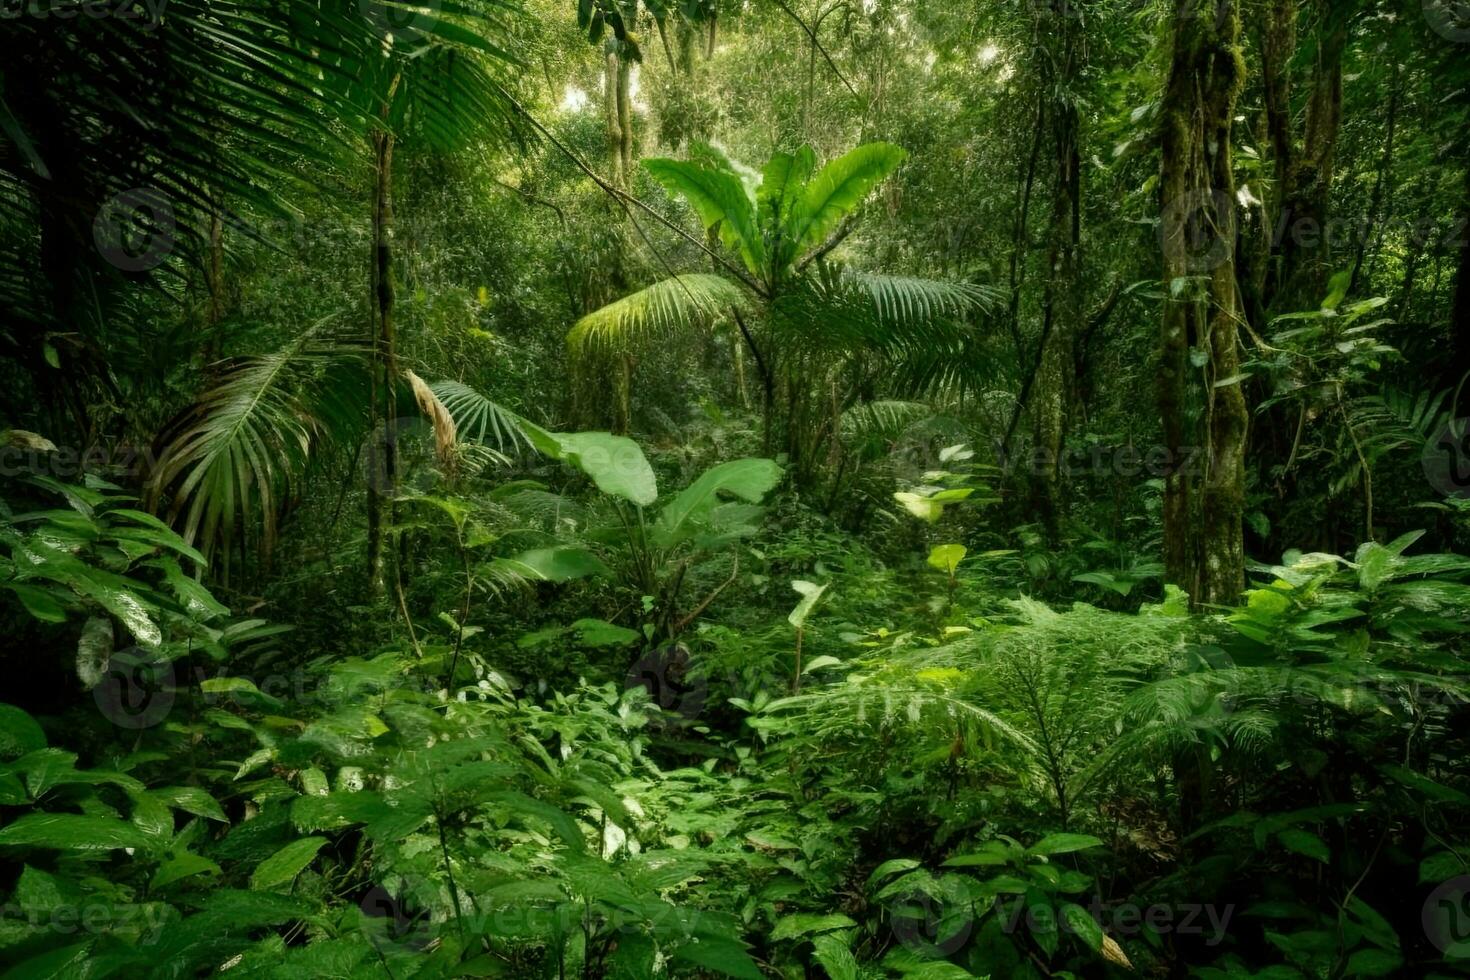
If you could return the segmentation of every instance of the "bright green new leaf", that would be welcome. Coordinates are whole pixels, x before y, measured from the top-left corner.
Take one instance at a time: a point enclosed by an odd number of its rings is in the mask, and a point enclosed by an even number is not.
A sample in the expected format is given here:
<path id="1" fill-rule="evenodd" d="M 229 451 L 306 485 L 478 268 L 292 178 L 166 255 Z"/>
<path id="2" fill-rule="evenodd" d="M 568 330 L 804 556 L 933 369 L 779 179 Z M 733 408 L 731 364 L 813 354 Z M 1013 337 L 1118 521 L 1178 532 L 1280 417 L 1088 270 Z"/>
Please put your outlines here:
<path id="1" fill-rule="evenodd" d="M 932 549 L 928 558 L 928 564 L 952 577 L 967 554 L 967 547 L 957 544 L 938 545 Z"/>
<path id="2" fill-rule="evenodd" d="M 801 594 L 802 598 L 798 604 L 788 616 L 788 622 L 798 629 L 803 629 L 809 617 L 830 586 L 825 584 L 819 586 L 812 582 L 801 580 L 796 580 L 791 583 L 794 590 Z"/>

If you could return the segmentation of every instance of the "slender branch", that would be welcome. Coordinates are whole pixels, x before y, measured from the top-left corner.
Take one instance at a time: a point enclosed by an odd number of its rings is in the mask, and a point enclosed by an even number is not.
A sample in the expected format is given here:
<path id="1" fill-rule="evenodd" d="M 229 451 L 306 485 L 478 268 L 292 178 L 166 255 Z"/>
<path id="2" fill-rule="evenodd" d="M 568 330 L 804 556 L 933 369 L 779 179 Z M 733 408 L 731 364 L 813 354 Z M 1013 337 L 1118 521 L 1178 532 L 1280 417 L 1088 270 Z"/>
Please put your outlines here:
<path id="1" fill-rule="evenodd" d="M 695 609 L 676 624 L 673 632 L 675 639 L 697 618 L 731 585 L 736 581 L 739 573 L 739 559 L 738 554 L 734 560 L 734 566 L 730 577 L 701 602 Z"/>
<path id="2" fill-rule="evenodd" d="M 861 100 L 861 96 L 837 66 L 830 54 L 821 43 L 816 33 L 796 12 L 792 10 L 784 0 L 774 0 L 777 6 L 799 25 L 809 38 L 812 44 L 821 54 L 834 75 L 842 82 L 855 99 Z"/>
<path id="3" fill-rule="evenodd" d="M 856 227 L 856 221 L 849 218 L 827 242 L 804 258 L 797 267 L 797 273 L 803 272 L 808 266 L 823 259 L 839 246 L 852 234 Z"/>
<path id="4" fill-rule="evenodd" d="M 767 291 L 743 270 L 734 265 L 681 227 L 638 198 L 619 189 L 602 177 L 574 151 L 563 142 L 537 119 L 508 92 L 501 88 L 501 94 L 511 108 L 522 117 L 541 135 L 619 205 L 631 219 L 630 205 L 648 215 L 708 256 L 724 270 L 761 298 L 769 298 Z"/>

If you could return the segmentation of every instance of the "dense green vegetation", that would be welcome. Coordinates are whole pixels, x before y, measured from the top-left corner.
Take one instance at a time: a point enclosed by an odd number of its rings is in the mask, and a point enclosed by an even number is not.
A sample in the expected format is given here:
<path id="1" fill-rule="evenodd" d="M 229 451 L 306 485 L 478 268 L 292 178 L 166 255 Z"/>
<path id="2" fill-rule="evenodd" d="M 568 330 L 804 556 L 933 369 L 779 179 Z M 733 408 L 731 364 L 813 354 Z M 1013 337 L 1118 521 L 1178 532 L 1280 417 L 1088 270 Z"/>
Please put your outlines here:
<path id="1" fill-rule="evenodd" d="M 167 0 L 0 2 L 0 978 L 269 977 L 745 978 L 1452 977 L 1470 973 L 1470 411 L 1470 22 L 1451 0 Z"/>

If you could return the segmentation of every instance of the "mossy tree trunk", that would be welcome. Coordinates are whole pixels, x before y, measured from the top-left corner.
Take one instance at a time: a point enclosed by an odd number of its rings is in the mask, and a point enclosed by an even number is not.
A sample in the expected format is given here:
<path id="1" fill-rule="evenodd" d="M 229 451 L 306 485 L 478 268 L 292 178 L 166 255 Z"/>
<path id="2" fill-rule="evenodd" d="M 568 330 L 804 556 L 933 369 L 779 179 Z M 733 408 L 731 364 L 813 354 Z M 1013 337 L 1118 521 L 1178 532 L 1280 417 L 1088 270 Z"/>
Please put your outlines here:
<path id="1" fill-rule="evenodd" d="M 1049 536 L 1054 542 L 1059 534 L 1061 478 L 1066 422 L 1071 404 L 1075 344 L 1082 326 L 1081 237 L 1081 188 L 1078 114 L 1074 90 L 1081 65 L 1076 8 L 1059 6 L 1045 15 L 1056 49 L 1042 55 L 1042 80 L 1053 101 L 1048 115 L 1052 121 L 1055 155 L 1053 200 L 1048 232 L 1048 266 L 1042 302 L 1043 323 L 1031 409 L 1037 465 L 1031 479 L 1032 501 Z"/>
<path id="2" fill-rule="evenodd" d="M 1164 499 L 1164 552 L 1167 580 L 1187 590 L 1196 603 L 1234 603 L 1244 586 L 1243 510 L 1245 449 L 1248 417 L 1239 378 L 1238 330 L 1242 311 L 1235 281 L 1236 199 L 1232 155 L 1232 122 L 1245 71 L 1239 47 L 1239 16 L 1233 0 L 1177 0 L 1172 23 L 1172 58 L 1162 106 L 1161 163 L 1162 246 L 1167 297 L 1162 318 L 1158 394 L 1165 444 L 1170 456 Z"/>

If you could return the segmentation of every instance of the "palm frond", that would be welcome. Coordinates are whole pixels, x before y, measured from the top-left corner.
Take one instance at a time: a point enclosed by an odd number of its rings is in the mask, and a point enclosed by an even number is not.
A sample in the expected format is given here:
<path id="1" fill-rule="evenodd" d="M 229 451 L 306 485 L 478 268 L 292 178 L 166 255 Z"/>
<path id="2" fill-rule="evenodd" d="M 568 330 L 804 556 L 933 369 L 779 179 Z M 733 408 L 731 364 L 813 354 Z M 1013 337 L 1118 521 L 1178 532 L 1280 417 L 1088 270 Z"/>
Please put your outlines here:
<path id="1" fill-rule="evenodd" d="M 439 381 L 428 386 L 429 390 L 450 414 L 459 437 L 494 447 L 501 452 L 510 453 L 531 445 L 523 418 L 467 385 L 456 381 Z"/>
<path id="2" fill-rule="evenodd" d="M 932 407 L 920 402 L 884 400 L 854 406 L 841 415 L 841 433 L 844 441 L 851 445 L 866 447 L 884 446 L 897 441 L 917 422 L 932 417 L 934 411 Z"/>
<path id="3" fill-rule="evenodd" d="M 582 318 L 568 334 L 567 343 L 574 355 L 596 350 L 630 351 L 664 336 L 692 328 L 703 329 L 733 308 L 745 305 L 746 297 L 741 288 L 723 277 L 711 274 L 685 274 L 666 279 L 612 303 Z"/>
<path id="4" fill-rule="evenodd" d="M 284 348 L 270 354 L 238 359 L 164 432 L 162 451 L 149 479 L 147 498 L 155 510 L 167 498 L 170 522 L 181 523 L 183 536 L 207 555 L 220 546 L 229 547 L 238 531 L 247 538 L 257 537 L 260 550 L 268 555 L 276 537 L 278 514 L 292 496 L 318 443 L 340 436 L 362 417 L 366 379 L 365 343 L 324 336 L 320 327 L 308 330 Z"/>
<path id="5" fill-rule="evenodd" d="M 873 305 L 876 316 L 882 320 L 894 324 L 948 317 L 961 317 L 973 313 L 989 313 L 999 306 L 1001 293 L 992 287 L 975 284 L 864 272 L 846 272 L 844 286 L 867 296 Z"/>

